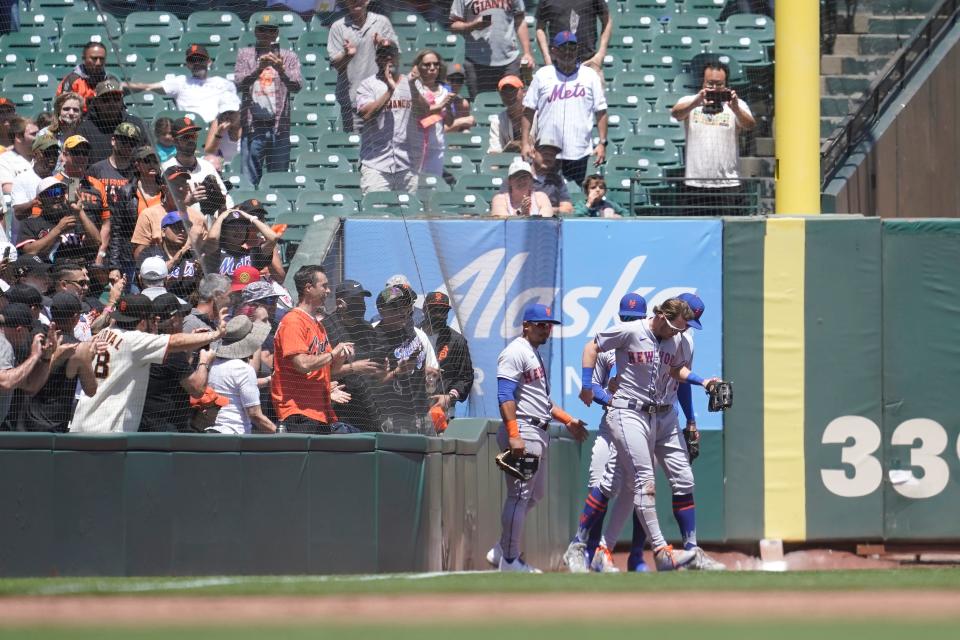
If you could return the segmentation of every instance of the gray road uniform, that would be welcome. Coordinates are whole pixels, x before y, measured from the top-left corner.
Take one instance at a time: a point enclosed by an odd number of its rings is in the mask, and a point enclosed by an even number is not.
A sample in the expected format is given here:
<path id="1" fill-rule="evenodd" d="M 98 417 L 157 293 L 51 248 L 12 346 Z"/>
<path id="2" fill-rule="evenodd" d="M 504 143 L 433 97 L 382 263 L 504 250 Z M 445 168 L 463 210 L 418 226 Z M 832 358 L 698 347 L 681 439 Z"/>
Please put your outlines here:
<path id="1" fill-rule="evenodd" d="M 550 388 L 547 371 L 539 354 L 527 340 L 521 336 L 512 341 L 498 356 L 497 377 L 511 380 L 517 383 L 515 395 L 517 420 L 520 434 L 527 452 L 540 457 L 538 470 L 531 480 L 523 481 L 504 474 L 507 485 L 507 495 L 503 508 L 501 519 L 502 529 L 500 542 L 504 558 L 515 558 L 519 556 L 524 524 L 527 513 L 545 494 L 549 437 L 547 430 L 551 419 L 552 402 L 549 396 Z M 497 441 L 501 450 L 509 448 L 507 429 L 502 424 L 497 434 Z"/>
<path id="2" fill-rule="evenodd" d="M 626 486 L 633 495 L 635 509 L 653 549 L 666 545 L 656 516 L 654 463 L 657 458 L 664 460 L 672 456 L 686 453 L 675 406 L 677 382 L 670 376 L 670 369 L 688 365 L 691 345 L 679 335 L 660 340 L 652 333 L 650 320 L 619 324 L 597 335 L 596 341 L 601 352 L 615 349 L 619 385 L 606 416 L 622 472 L 626 475 Z"/>

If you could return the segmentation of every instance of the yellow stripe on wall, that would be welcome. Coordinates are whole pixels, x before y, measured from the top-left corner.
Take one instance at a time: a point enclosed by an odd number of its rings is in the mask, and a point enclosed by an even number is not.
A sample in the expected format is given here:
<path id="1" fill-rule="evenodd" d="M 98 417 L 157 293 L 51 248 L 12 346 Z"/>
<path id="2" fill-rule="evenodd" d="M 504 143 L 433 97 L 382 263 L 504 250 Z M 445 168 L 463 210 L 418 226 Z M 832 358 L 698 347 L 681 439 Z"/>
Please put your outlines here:
<path id="1" fill-rule="evenodd" d="M 805 220 L 801 218 L 769 218 L 766 223 L 764 254 L 764 357 L 764 537 L 788 540 L 804 540 L 806 536 L 805 506 L 804 415 L 804 324 Z"/>

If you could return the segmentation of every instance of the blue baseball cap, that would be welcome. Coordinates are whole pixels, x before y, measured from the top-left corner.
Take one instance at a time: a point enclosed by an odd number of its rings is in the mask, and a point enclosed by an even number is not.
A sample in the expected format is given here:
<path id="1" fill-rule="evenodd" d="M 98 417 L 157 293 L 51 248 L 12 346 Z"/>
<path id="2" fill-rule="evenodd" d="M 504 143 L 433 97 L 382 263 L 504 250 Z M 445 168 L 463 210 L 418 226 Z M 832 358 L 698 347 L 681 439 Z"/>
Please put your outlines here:
<path id="1" fill-rule="evenodd" d="M 687 321 L 687 325 L 696 329 L 702 329 L 702 325 L 699 321 L 705 309 L 705 306 L 701 298 L 694 294 L 690 293 L 685 293 L 678 296 L 679 299 L 687 303 L 693 312 L 694 314 L 694 319 Z"/>
<path id="2" fill-rule="evenodd" d="M 568 30 L 566 31 L 562 31 L 556 34 L 553 39 L 552 46 L 559 47 L 569 43 L 576 44 L 577 40 L 576 34 Z"/>
<path id="3" fill-rule="evenodd" d="M 163 218 L 161 222 L 161 229 L 178 223 L 182 223 L 183 221 L 179 212 L 177 210 L 172 212 L 168 212 Z"/>
<path id="4" fill-rule="evenodd" d="M 523 317 L 523 322 L 547 322 L 553 324 L 560 324 L 561 322 L 554 317 L 550 306 L 535 303 L 527 306 L 524 310 Z"/>
<path id="5" fill-rule="evenodd" d="M 646 316 L 647 310 L 647 304 L 644 298 L 640 295 L 636 293 L 628 293 L 621 298 L 619 310 L 620 317 L 642 318 Z"/>

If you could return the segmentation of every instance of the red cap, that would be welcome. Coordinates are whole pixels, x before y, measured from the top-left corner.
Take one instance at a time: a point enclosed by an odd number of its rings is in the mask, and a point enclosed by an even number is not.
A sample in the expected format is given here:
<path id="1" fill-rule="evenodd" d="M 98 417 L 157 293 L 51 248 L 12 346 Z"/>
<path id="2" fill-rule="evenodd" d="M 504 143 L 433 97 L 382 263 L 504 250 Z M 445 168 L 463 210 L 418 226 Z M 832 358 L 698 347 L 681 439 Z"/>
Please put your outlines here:
<path id="1" fill-rule="evenodd" d="M 231 292 L 241 291 L 249 284 L 257 281 L 261 279 L 260 271 L 256 268 L 252 266 L 240 266 L 234 272 L 232 278 Z"/>

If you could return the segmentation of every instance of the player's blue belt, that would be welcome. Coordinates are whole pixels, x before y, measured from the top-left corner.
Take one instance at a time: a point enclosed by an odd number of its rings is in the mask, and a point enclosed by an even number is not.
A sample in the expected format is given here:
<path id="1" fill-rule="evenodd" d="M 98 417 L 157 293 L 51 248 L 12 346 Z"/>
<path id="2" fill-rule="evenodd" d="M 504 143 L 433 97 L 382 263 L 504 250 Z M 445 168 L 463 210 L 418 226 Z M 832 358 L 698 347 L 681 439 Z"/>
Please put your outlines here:
<path id="1" fill-rule="evenodd" d="M 610 403 L 611 407 L 619 409 L 629 409 L 638 411 L 642 413 L 653 414 L 666 413 L 672 409 L 673 405 L 665 404 L 655 404 L 643 403 L 635 399 L 626 400 L 614 398 Z"/>
<path id="2" fill-rule="evenodd" d="M 545 419 L 533 417 L 518 415 L 517 418 L 530 425 L 536 427 L 546 430 L 548 428 L 550 421 L 549 419 Z"/>

